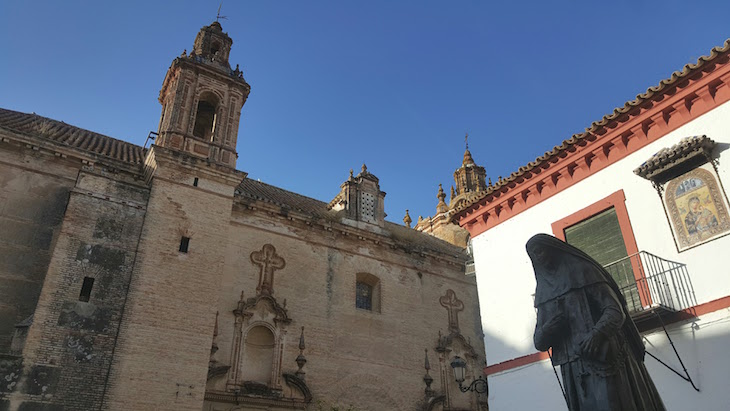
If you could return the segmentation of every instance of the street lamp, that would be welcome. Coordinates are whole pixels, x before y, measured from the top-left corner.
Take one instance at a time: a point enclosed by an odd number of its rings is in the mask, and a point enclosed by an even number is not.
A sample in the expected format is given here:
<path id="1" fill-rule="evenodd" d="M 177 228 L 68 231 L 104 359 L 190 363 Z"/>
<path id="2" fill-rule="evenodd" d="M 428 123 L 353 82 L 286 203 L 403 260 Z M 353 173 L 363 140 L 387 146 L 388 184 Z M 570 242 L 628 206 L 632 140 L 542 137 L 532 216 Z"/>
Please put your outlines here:
<path id="1" fill-rule="evenodd" d="M 467 388 L 462 385 L 465 379 L 465 375 L 466 361 L 457 356 L 451 361 L 451 366 L 454 371 L 455 380 L 459 385 L 459 389 L 463 392 L 473 391 L 479 393 L 479 394 L 488 393 L 488 388 L 487 381 L 481 376 L 472 382 Z"/>

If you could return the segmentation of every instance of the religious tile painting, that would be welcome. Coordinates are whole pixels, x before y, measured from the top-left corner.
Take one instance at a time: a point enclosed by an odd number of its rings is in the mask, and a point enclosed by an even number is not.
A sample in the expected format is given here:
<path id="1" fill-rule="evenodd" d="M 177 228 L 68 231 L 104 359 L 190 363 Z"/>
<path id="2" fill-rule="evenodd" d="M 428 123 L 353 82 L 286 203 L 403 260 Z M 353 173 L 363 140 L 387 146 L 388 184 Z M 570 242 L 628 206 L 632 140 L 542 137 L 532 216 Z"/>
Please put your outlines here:
<path id="1" fill-rule="evenodd" d="M 671 180 L 666 184 L 664 200 L 678 249 L 681 251 L 706 242 L 726 234 L 730 233 L 730 219 L 728 215 L 728 208 L 727 199 L 718 181 L 716 173 L 711 164 L 706 164 Z"/>

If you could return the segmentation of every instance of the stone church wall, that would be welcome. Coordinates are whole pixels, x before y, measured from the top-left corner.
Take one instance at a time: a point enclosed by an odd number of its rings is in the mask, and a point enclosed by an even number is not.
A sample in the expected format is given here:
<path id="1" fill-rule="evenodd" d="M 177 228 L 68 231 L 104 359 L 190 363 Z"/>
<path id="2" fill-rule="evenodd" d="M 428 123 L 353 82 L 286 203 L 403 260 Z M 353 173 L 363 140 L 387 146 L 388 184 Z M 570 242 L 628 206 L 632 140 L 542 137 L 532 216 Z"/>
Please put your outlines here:
<path id="1" fill-rule="evenodd" d="M 215 316 L 234 188 L 244 176 L 231 171 L 231 179 L 208 169 L 204 160 L 197 160 L 155 147 L 148 160 L 148 167 L 154 168 L 154 175 L 129 296 L 112 368 L 105 405 L 105 409 L 122 410 L 170 409 L 199 411 L 202 407 L 207 369 L 215 321 Z M 188 252 L 180 252 L 180 243 L 183 236 L 190 238 Z M 198 185 L 192 185 L 197 175 Z"/>
<path id="2" fill-rule="evenodd" d="M 424 350 L 428 348 L 434 381 L 431 388 L 441 391 L 442 383 L 450 390 L 454 403 L 460 398 L 465 408 L 476 408 L 468 394 L 460 394 L 452 382 L 453 376 L 449 364 L 439 364 L 438 355 L 434 350 L 439 341 L 439 331 L 445 336 L 449 334 L 448 310 L 438 303 L 450 288 L 467 307 L 458 314 L 460 331 L 474 346 L 483 361 L 483 350 L 475 280 L 464 276 L 463 265 L 455 261 L 440 261 L 412 250 L 404 251 L 338 230 L 335 223 L 331 230 L 299 222 L 282 215 L 237 206 L 234 210 L 220 292 L 218 327 L 219 360 L 230 365 L 235 321 L 233 313 L 240 296 L 254 297 L 259 280 L 259 268 L 250 261 L 250 253 L 261 250 L 264 244 L 272 244 L 287 265 L 274 273 L 274 296 L 281 304 L 284 300 L 292 323 L 287 327 L 281 364 L 284 372 L 295 372 L 300 330 L 304 326 L 307 383 L 313 392 L 315 405 L 318 401 L 330 404 L 353 405 L 359 410 L 378 409 L 411 409 L 424 398 Z M 355 308 L 355 287 L 357 273 L 366 273 L 379 278 L 380 306 L 370 311 Z M 225 387 L 225 376 L 212 384 L 217 390 Z M 476 378 L 482 371 L 476 366 L 470 379 Z M 441 365 L 446 367 L 446 381 L 442 381 Z"/>
<path id="3" fill-rule="evenodd" d="M 0 341 L 0 353 L 10 352 L 15 326 L 33 314 L 48 267 L 54 242 L 57 237 L 71 188 L 74 184 L 81 164 L 59 159 L 51 154 L 18 146 L 9 142 L 1 142 L 0 159 L 0 225 L 2 232 L 0 239 Z"/>
<path id="4" fill-rule="evenodd" d="M 95 409 L 100 406 L 126 297 L 146 205 L 147 190 L 132 177 L 92 169 L 80 172 L 75 186 L 71 192 L 33 320 L 23 352 L 23 370 L 14 393 L 8 396 L 8 403 L 34 409 L 42 404 L 50 409 Z M 85 297 L 82 290 L 89 278 L 94 280 Z"/>

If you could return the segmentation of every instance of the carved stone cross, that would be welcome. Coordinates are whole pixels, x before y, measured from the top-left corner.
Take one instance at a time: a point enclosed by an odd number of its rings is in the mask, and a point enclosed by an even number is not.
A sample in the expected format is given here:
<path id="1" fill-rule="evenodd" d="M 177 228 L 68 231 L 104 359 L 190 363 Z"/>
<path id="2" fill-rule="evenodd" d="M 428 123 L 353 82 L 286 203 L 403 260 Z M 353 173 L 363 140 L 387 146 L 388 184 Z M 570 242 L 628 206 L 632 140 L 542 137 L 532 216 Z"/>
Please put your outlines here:
<path id="1" fill-rule="evenodd" d="M 257 288 L 257 293 L 269 295 L 273 294 L 274 270 L 285 268 L 285 260 L 277 254 L 274 246 L 270 244 L 265 244 L 260 251 L 255 251 L 251 253 L 250 258 L 251 262 L 260 267 L 260 271 L 259 284 Z"/>
<path id="2" fill-rule="evenodd" d="M 464 310 L 464 305 L 462 301 L 458 300 L 453 290 L 448 289 L 445 295 L 439 298 L 440 305 L 447 309 L 448 313 L 449 327 L 449 331 L 452 332 L 459 333 L 458 316 L 458 312 Z"/>

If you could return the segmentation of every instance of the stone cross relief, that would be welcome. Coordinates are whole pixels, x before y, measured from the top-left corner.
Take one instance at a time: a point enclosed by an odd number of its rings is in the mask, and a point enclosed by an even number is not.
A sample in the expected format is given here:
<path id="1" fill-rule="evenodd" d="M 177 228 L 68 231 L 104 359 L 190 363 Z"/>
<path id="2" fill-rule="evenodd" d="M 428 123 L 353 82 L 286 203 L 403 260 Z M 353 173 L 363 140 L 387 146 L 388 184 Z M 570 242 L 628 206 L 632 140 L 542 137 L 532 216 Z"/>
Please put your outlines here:
<path id="1" fill-rule="evenodd" d="M 280 256 L 276 254 L 276 250 L 274 246 L 270 244 L 265 244 L 260 251 L 255 251 L 250 254 L 250 259 L 252 263 L 260 267 L 259 282 L 257 289 L 257 293 L 269 295 L 273 294 L 274 271 L 285 267 L 285 260 Z"/>
<path id="2" fill-rule="evenodd" d="M 464 307 L 463 302 L 459 300 L 456 296 L 454 290 L 448 289 L 445 295 L 439 298 L 440 305 L 446 308 L 448 312 L 449 331 L 453 333 L 459 333 L 458 314 L 459 311 L 463 311 Z"/>

